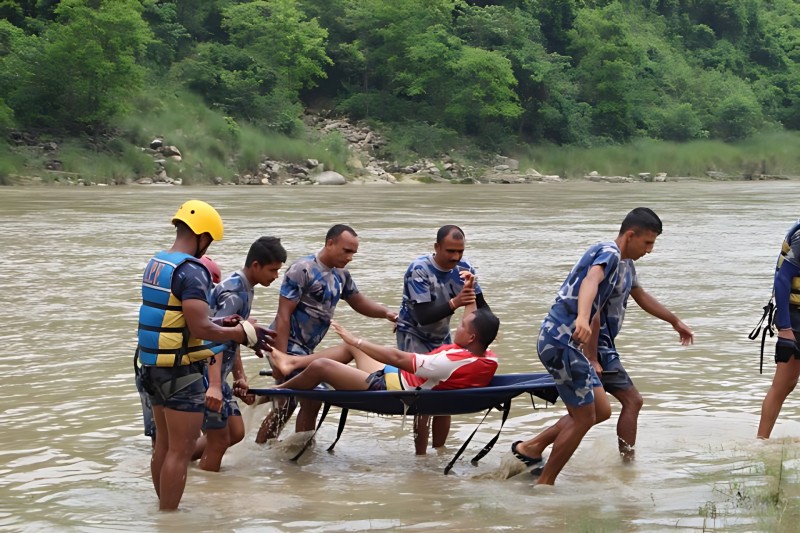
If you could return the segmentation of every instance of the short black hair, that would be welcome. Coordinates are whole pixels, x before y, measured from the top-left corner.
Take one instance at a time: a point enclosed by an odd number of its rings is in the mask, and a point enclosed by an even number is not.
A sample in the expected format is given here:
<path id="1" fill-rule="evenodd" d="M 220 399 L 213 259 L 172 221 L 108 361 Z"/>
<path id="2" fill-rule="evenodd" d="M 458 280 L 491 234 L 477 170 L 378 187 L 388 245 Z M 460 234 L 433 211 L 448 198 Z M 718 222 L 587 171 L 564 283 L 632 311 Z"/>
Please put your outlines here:
<path id="1" fill-rule="evenodd" d="M 495 315 L 488 308 L 484 307 L 475 310 L 473 313 L 472 327 L 479 343 L 486 348 L 496 339 L 500 324 L 499 318 Z"/>
<path id="2" fill-rule="evenodd" d="M 262 236 L 253 243 L 250 248 L 245 261 L 245 267 L 250 267 L 256 261 L 263 265 L 278 262 L 285 263 L 287 258 L 287 253 L 281 243 L 279 238 L 271 236 Z"/>
<path id="3" fill-rule="evenodd" d="M 326 244 L 328 240 L 335 239 L 345 232 L 351 233 L 353 236 L 358 237 L 357 233 L 349 226 L 344 224 L 336 224 L 329 229 L 327 233 L 325 239 Z"/>
<path id="4" fill-rule="evenodd" d="M 644 207 L 637 207 L 628 213 L 622 223 L 619 233 L 620 235 L 630 230 L 643 230 L 652 231 L 659 235 L 662 233 L 662 222 L 655 212 L 648 208 Z"/>
<path id="5" fill-rule="evenodd" d="M 444 239 L 452 235 L 455 240 L 461 240 L 465 239 L 465 235 L 463 231 L 458 226 L 452 225 L 446 225 L 439 228 L 437 233 L 436 242 L 441 244 Z"/>

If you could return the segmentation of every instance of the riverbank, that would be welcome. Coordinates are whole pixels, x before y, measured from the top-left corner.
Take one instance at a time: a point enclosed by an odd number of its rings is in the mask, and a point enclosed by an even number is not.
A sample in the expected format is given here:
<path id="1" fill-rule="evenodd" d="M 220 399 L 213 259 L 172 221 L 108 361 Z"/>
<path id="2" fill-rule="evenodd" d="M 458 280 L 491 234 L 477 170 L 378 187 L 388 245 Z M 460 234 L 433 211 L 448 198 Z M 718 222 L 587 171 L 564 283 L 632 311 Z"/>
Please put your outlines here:
<path id="1" fill-rule="evenodd" d="M 354 123 L 342 117 L 308 113 L 304 119 L 307 130 L 302 138 L 290 138 L 229 122 L 214 114 L 199 116 L 177 108 L 174 115 L 164 114 L 158 123 L 137 122 L 126 125 L 125 133 L 85 142 L 12 131 L 7 146 L 0 146 L 0 185 L 200 185 L 205 184 L 263 186 L 344 185 L 350 183 L 367 185 L 472 184 L 526 184 L 584 180 L 608 183 L 712 181 L 797 180 L 800 176 L 800 135 L 788 132 L 761 134 L 744 143 L 730 144 L 706 140 L 680 144 L 640 139 L 629 144 L 593 147 L 555 146 L 519 146 L 507 155 L 466 148 L 437 156 L 399 159 L 390 132 L 363 122 Z M 182 122 L 198 123 L 196 131 L 180 127 Z"/>

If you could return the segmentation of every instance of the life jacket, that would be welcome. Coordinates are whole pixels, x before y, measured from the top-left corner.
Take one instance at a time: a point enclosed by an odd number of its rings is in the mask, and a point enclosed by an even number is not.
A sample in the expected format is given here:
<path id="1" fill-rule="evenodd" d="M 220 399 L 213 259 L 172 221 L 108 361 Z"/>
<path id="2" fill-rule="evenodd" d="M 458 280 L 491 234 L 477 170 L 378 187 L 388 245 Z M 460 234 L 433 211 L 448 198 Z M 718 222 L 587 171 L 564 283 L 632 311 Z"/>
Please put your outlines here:
<path id="1" fill-rule="evenodd" d="M 800 220 L 788 232 L 783 242 L 780 254 L 777 260 L 776 269 L 776 275 L 791 248 L 791 240 L 794 234 L 798 231 L 800 231 Z M 789 301 L 791 305 L 800 306 L 800 277 L 793 277 L 791 285 L 791 291 Z"/>
<path id="2" fill-rule="evenodd" d="M 223 343 L 214 343 L 192 337 L 183 314 L 182 303 L 171 291 L 172 276 L 179 265 L 187 261 L 192 261 L 206 268 L 200 261 L 188 254 L 177 252 L 159 252 L 149 262 L 144 272 L 142 283 L 142 304 L 140 308 L 138 333 L 139 357 L 143 365 L 166 367 L 186 365 L 207 359 L 222 351 L 227 346 Z"/>

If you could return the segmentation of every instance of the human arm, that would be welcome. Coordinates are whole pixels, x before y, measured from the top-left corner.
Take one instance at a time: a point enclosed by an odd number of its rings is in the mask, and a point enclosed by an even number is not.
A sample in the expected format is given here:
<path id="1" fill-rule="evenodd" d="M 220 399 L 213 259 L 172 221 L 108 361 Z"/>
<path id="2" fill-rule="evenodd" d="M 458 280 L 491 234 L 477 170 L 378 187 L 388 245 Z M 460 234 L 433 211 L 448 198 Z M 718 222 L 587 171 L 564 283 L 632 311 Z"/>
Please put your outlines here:
<path id="1" fill-rule="evenodd" d="M 587 274 L 581 283 L 578 296 L 578 313 L 575 323 L 575 329 L 573 333 L 573 338 L 578 344 L 583 344 L 589 341 L 592 334 L 592 329 L 589 321 L 591 316 L 592 306 L 598 292 L 598 288 L 605 275 L 604 265 L 600 264 L 595 264 L 589 270 Z"/>
<path id="2" fill-rule="evenodd" d="M 389 346 L 379 345 L 355 336 L 334 320 L 331 324 L 335 331 L 342 339 L 345 343 L 362 351 L 372 358 L 384 364 L 390 365 L 410 372 L 414 372 L 414 354 L 402 351 Z"/>
<path id="3" fill-rule="evenodd" d="M 688 345 L 693 344 L 693 331 L 674 314 L 670 311 L 653 296 L 641 287 L 635 287 L 631 289 L 631 295 L 638 305 L 646 312 L 657 318 L 668 323 L 679 333 L 681 345 Z"/>
<path id="4" fill-rule="evenodd" d="M 395 323 L 397 319 L 397 313 L 391 310 L 385 306 L 374 301 L 359 292 L 348 297 L 346 301 L 355 311 L 362 315 L 373 318 L 382 318 Z"/>
<path id="5" fill-rule="evenodd" d="M 475 275 L 468 271 L 462 271 L 458 274 L 465 280 L 465 285 L 467 285 L 467 279 L 471 279 L 470 286 L 467 291 L 467 295 L 471 290 L 473 297 L 461 297 L 464 293 L 463 289 L 457 296 L 448 301 L 432 302 L 418 302 L 413 304 L 410 310 L 415 320 L 421 325 L 428 325 L 436 322 L 453 314 L 457 308 L 462 306 L 466 307 L 473 304 L 478 308 L 486 308 L 491 310 L 486 302 L 482 293 L 475 293 Z"/>
<path id="6" fill-rule="evenodd" d="M 582 347 L 582 352 L 595 369 L 599 376 L 602 374 L 603 370 L 598 358 L 598 352 L 599 338 L 601 326 L 600 314 L 598 311 L 595 315 L 591 323 L 591 335 L 589 339 Z"/>
<path id="7" fill-rule="evenodd" d="M 232 371 L 234 381 L 233 388 L 234 395 L 243 400 L 246 404 L 250 405 L 254 403 L 255 399 L 254 395 L 248 393 L 249 388 L 241 357 L 241 351 L 237 348 Z"/>
<path id="8" fill-rule="evenodd" d="M 278 309 L 274 320 L 276 334 L 274 347 L 282 352 L 287 352 L 290 331 L 291 317 L 300 300 L 294 300 L 282 296 L 279 298 Z M 285 376 L 281 372 L 273 367 L 273 377 L 279 383 Z"/>

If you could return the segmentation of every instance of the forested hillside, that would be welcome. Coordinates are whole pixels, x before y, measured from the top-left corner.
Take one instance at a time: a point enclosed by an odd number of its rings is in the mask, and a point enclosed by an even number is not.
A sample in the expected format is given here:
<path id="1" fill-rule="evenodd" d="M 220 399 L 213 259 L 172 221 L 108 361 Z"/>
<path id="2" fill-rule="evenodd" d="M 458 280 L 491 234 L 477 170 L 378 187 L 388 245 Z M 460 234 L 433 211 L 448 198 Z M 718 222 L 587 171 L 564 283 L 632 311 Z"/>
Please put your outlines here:
<path id="1" fill-rule="evenodd" d="M 446 150 L 466 137 L 477 146 L 497 150 L 524 143 L 599 146 L 645 138 L 675 141 L 698 139 L 738 140 L 763 130 L 800 130 L 800 4 L 795 0 L 514 0 L 501 1 L 409 0 L 0 0 L 0 127 L 94 136 L 119 129 L 126 116 L 142 112 L 142 94 L 156 110 L 160 94 L 188 91 L 225 116 L 233 129 L 244 123 L 289 136 L 301 135 L 303 108 L 323 108 L 381 125 L 410 150 Z"/>

